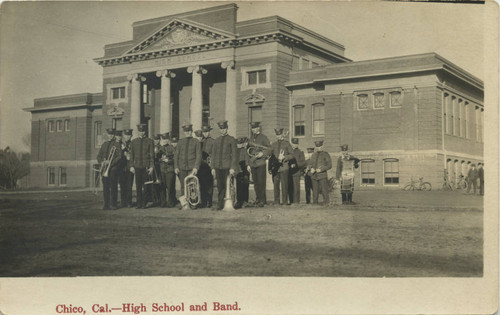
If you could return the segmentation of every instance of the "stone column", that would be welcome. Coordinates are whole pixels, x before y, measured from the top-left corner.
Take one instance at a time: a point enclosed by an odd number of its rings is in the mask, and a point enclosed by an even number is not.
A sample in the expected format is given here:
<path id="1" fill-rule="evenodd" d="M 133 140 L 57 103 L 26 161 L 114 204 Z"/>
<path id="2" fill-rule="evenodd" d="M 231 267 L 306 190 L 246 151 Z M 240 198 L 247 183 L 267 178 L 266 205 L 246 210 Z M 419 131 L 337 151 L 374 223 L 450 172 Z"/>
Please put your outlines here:
<path id="1" fill-rule="evenodd" d="M 188 73 L 192 73 L 192 94 L 190 110 L 190 121 L 193 126 L 193 130 L 201 129 L 202 123 L 203 98 L 202 93 L 202 75 L 207 73 L 207 70 L 200 66 L 192 66 L 187 69 Z"/>
<path id="2" fill-rule="evenodd" d="M 130 128 L 134 130 L 134 136 L 138 135 L 137 134 L 137 126 L 140 122 L 141 116 L 141 107 L 140 78 L 139 74 L 131 74 L 127 76 L 131 84 L 130 101 Z"/>
<path id="3" fill-rule="evenodd" d="M 161 77 L 161 87 L 160 122 L 160 133 L 171 132 L 172 121 L 172 117 L 171 94 L 171 78 L 175 78 L 176 74 L 169 70 L 162 70 L 156 72 L 157 77 Z"/>
<path id="4" fill-rule="evenodd" d="M 237 114 L 236 91 L 236 83 L 237 79 L 236 77 L 235 62 L 233 61 L 222 62 L 221 67 L 226 70 L 226 87 L 225 114 L 225 118 L 228 122 L 228 133 L 231 135 L 236 137 L 237 127 Z"/>

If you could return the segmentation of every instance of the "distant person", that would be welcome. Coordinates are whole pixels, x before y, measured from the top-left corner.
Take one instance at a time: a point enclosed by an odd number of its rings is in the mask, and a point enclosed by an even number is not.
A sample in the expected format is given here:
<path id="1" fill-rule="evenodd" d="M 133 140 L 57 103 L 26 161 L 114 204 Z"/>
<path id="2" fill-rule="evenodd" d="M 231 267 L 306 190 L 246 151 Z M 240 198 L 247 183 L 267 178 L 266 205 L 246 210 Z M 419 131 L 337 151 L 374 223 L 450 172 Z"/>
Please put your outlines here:
<path id="1" fill-rule="evenodd" d="M 484 172 L 483 165 L 481 162 L 478 166 L 478 170 L 479 188 L 479 192 L 481 196 L 484 195 Z"/>
<path id="2" fill-rule="evenodd" d="M 473 193 L 476 194 L 477 183 L 478 177 L 478 172 L 475 166 L 475 164 L 471 164 L 471 167 L 468 172 L 467 179 L 468 183 L 467 194 L 469 194 L 471 187 L 472 185 L 473 187 Z"/>

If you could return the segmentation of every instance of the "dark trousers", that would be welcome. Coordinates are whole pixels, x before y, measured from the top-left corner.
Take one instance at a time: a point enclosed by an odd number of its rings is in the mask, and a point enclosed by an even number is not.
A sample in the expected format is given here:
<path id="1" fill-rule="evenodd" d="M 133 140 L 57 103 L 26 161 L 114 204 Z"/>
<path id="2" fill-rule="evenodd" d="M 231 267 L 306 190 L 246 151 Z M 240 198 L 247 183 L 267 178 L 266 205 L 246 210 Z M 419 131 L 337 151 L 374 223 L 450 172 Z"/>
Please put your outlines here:
<path id="1" fill-rule="evenodd" d="M 248 202 L 249 198 L 249 172 L 246 170 L 241 172 L 236 175 L 237 195 L 237 204 L 235 207 L 239 208 L 244 204 L 242 203 Z"/>
<path id="2" fill-rule="evenodd" d="M 288 192 L 289 190 L 289 199 L 290 203 L 293 203 L 300 204 L 300 174 L 289 175 L 289 179 L 288 183 L 289 187 Z"/>
<path id="3" fill-rule="evenodd" d="M 147 202 L 150 198 L 151 188 L 146 186 L 152 186 L 150 185 L 144 185 L 145 182 L 148 177 L 146 168 L 135 168 L 135 181 L 136 185 L 137 201 L 137 207 L 142 207 L 146 206 Z M 143 188 L 144 190 L 144 197 L 143 194 Z"/>
<path id="4" fill-rule="evenodd" d="M 311 201 L 310 197 L 311 199 L 312 184 L 312 180 L 310 176 L 309 175 L 305 175 L 304 178 L 305 188 L 306 202 L 308 205 Z"/>
<path id="5" fill-rule="evenodd" d="M 317 180 L 318 179 L 312 179 L 313 197 L 313 203 L 317 204 L 318 202 L 319 196 L 320 191 L 323 197 L 323 202 L 326 204 L 330 203 L 329 202 L 329 194 L 328 179 L 326 178 L 325 178 Z"/>
<path id="6" fill-rule="evenodd" d="M 224 207 L 224 201 L 227 187 L 226 186 L 227 177 L 229 174 L 229 169 L 215 169 L 216 177 L 217 180 L 218 198 L 217 208 L 220 210 Z"/>
<path id="7" fill-rule="evenodd" d="M 160 197 L 161 191 L 161 184 L 162 186 L 160 171 L 160 166 L 156 164 L 155 164 L 154 168 L 153 173 L 149 178 L 153 180 L 153 184 L 149 184 L 151 185 L 152 195 L 152 201 L 154 206 L 159 206 L 161 202 L 161 195 Z"/>
<path id="8" fill-rule="evenodd" d="M 111 189 L 110 182 L 110 177 L 104 177 L 103 175 L 102 179 L 103 191 L 104 207 L 105 209 L 109 209 L 110 207 L 110 187 Z"/>
<path id="9" fill-rule="evenodd" d="M 124 170 L 120 178 L 121 202 L 121 206 L 127 206 L 131 207 L 132 205 L 132 190 L 134 178 L 134 174 L 132 173 L 128 170 Z"/>
<path id="10" fill-rule="evenodd" d="M 480 186 L 479 187 L 480 195 L 484 195 L 484 180 L 480 180 L 479 183 Z"/>
<path id="11" fill-rule="evenodd" d="M 470 179 L 468 180 L 468 184 L 467 193 L 471 192 L 470 191 L 472 185 L 473 187 L 473 193 L 476 194 L 477 184 L 477 179 L 473 180 Z"/>
<path id="12" fill-rule="evenodd" d="M 109 180 L 110 190 L 111 196 L 110 197 L 111 207 L 117 207 L 118 184 L 118 183 L 121 171 L 123 170 L 120 168 L 113 168 L 109 170 Z"/>
<path id="13" fill-rule="evenodd" d="M 256 203 L 259 204 L 265 205 L 267 203 L 266 192 L 266 165 L 264 165 L 259 167 L 251 168 L 252 175 L 254 188 L 256 195 Z"/>
<path id="14" fill-rule="evenodd" d="M 175 181 L 176 179 L 175 174 L 172 170 L 171 172 L 162 171 L 160 175 L 161 176 L 160 195 L 160 205 L 163 207 L 173 207 L 176 205 L 177 201 L 175 194 Z"/>
<path id="15" fill-rule="evenodd" d="M 200 185 L 200 190 L 201 198 L 200 207 L 212 207 L 213 191 L 213 187 L 214 179 L 211 173 L 211 170 L 209 166 L 206 162 L 202 162 L 202 163 L 198 172 L 197 175 Z"/>
<path id="16" fill-rule="evenodd" d="M 281 170 L 283 171 L 279 171 L 277 175 L 273 177 L 274 193 L 274 203 L 276 204 L 280 203 L 280 185 L 281 187 L 281 203 L 284 204 L 288 203 L 288 177 L 289 171 L 287 170 Z"/>

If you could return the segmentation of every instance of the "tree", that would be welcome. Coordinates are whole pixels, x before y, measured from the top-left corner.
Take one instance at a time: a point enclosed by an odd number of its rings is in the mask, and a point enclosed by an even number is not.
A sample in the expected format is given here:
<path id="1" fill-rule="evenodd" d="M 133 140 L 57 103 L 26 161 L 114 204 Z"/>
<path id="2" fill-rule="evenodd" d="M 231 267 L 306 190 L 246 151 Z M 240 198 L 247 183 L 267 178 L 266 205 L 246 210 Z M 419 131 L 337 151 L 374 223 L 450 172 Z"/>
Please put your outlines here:
<path id="1" fill-rule="evenodd" d="M 9 189 L 16 188 L 18 180 L 29 174 L 30 167 L 29 169 L 30 153 L 17 154 L 8 147 L 3 150 L 0 149 L 0 188 Z"/>

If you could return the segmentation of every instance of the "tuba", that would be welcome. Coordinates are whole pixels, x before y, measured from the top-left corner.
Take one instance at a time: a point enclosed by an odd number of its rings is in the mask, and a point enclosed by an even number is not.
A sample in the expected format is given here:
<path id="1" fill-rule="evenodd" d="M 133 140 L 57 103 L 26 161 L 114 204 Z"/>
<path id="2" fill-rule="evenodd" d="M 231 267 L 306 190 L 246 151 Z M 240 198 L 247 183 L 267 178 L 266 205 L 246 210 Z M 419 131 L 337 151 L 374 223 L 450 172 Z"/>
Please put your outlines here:
<path id="1" fill-rule="evenodd" d="M 236 179 L 234 175 L 229 174 L 227 177 L 226 182 L 226 195 L 225 195 L 223 211 L 233 211 L 235 210 L 234 205 L 236 201 L 237 194 L 236 189 Z"/>
<path id="2" fill-rule="evenodd" d="M 267 146 L 261 145 L 254 143 L 249 143 L 247 150 L 248 155 L 251 157 L 256 157 L 257 154 L 261 152 L 265 152 L 268 148 Z"/>
<path id="3" fill-rule="evenodd" d="M 193 208 L 197 206 L 200 202 L 200 191 L 199 180 L 195 175 L 191 174 L 186 176 L 184 180 L 184 195 L 178 198 L 181 204 L 181 210 L 186 210 L 189 208 Z"/>

